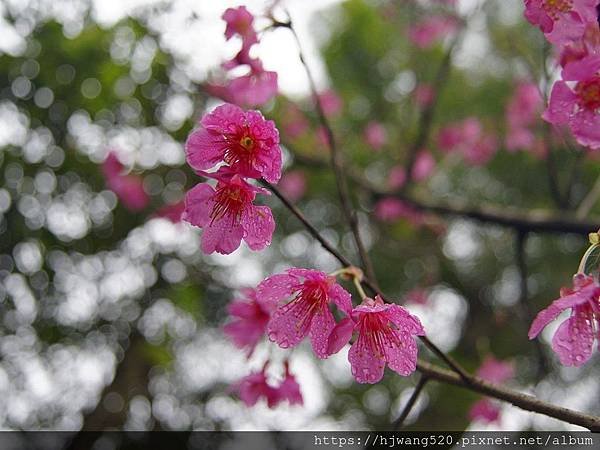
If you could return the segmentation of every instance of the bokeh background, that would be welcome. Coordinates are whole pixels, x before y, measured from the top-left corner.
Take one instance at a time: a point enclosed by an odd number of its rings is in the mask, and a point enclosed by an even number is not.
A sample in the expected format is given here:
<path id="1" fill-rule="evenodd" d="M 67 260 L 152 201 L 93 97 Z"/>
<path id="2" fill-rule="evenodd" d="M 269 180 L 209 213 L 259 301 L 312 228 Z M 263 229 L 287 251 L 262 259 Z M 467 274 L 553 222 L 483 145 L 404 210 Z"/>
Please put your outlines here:
<path id="1" fill-rule="evenodd" d="M 257 254 L 243 247 L 230 256 L 204 255 L 199 250 L 199 229 L 155 217 L 157 208 L 179 200 L 199 179 L 185 164 L 183 143 L 199 117 L 220 102 L 202 89 L 205 82 L 219 80 L 221 63 L 235 54 L 237 43 L 224 41 L 223 10 L 240 2 L 204 0 L 150 1 L 2 0 L 0 8 L 0 429 L 117 429 L 140 430 L 387 429 L 414 389 L 417 377 L 402 378 L 388 371 L 379 385 L 357 385 L 350 373 L 346 351 L 320 362 L 305 345 L 291 352 L 291 365 L 304 395 L 305 406 L 247 407 L 228 390 L 229 385 L 262 365 L 267 355 L 280 362 L 289 354 L 264 341 L 249 361 L 221 333 L 228 303 L 240 288 L 256 285 L 263 277 L 294 265 L 332 271 L 339 266 L 274 198 L 266 200 L 276 214 L 277 227 L 272 246 Z M 548 345 L 555 326 L 545 331 L 537 345 L 526 338 L 532 314 L 546 306 L 569 281 L 587 244 L 583 236 L 528 234 L 524 247 L 525 268 L 518 266 L 518 237 L 513 229 L 461 219 L 426 215 L 422 222 L 400 218 L 389 223 L 374 218 L 374 198 L 352 182 L 361 225 L 383 291 L 402 302 L 413 289 L 425 289 L 428 301 L 408 307 L 421 318 L 432 341 L 474 372 L 488 353 L 514 362 L 518 374 L 509 384 L 553 403 L 596 414 L 600 413 L 597 355 L 581 369 L 561 367 Z M 452 57 L 426 144 L 437 160 L 433 175 L 413 186 L 413 194 L 428 201 L 556 210 L 548 184 L 547 160 L 532 151 L 507 152 L 502 144 L 506 128 L 505 109 L 518 80 L 552 78 L 553 66 L 542 35 L 523 20 L 520 0 L 458 1 L 458 16 L 468 19 Z M 407 27 L 431 13 L 429 2 L 378 0 L 283 1 L 296 25 L 320 90 L 335 89 L 344 104 L 332 123 L 352 170 L 382 189 L 391 166 L 402 163 L 418 134 L 420 111 L 413 94 L 420 83 L 433 83 L 453 38 L 442 39 L 424 50 L 407 40 Z M 306 189 L 296 203 L 329 240 L 356 260 L 352 239 L 341 217 L 331 171 L 317 162 L 327 158 L 294 41 L 287 29 L 265 31 L 257 50 L 267 69 L 278 71 L 281 95 L 262 110 L 281 130 L 287 170 L 306 180 Z M 478 396 L 467 391 L 430 382 L 406 422 L 408 429 L 573 429 L 566 424 L 503 404 L 498 424 L 471 423 L 467 412 Z M 443 125 L 474 115 L 498 138 L 499 150 L 487 164 L 474 166 L 437 150 L 435 134 Z M 575 208 L 593 185 L 599 167 L 595 157 L 575 148 L 567 139 L 554 152 L 559 182 L 565 194 L 564 209 Z M 112 148 L 129 169 L 142 177 L 152 204 L 142 212 L 130 213 L 106 186 L 100 164 Z M 366 146 L 361 130 L 373 119 L 385 125 L 389 142 L 377 153 Z M 309 129 L 294 139 L 285 134 L 293 103 L 307 117 Z M 271 2 L 246 1 L 251 11 L 259 15 Z"/>

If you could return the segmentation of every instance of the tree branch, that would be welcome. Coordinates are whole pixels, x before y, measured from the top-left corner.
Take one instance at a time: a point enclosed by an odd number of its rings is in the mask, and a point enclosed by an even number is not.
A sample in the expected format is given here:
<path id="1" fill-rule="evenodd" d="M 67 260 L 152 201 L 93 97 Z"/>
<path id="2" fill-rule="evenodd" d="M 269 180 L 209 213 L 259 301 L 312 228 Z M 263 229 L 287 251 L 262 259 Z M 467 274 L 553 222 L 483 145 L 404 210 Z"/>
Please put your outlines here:
<path id="1" fill-rule="evenodd" d="M 393 424 L 392 431 L 397 431 L 401 428 L 404 421 L 409 414 L 416 402 L 419 396 L 426 384 L 429 379 L 426 375 L 421 375 L 418 382 L 407 403 L 403 409 L 399 417 Z"/>
<path id="2" fill-rule="evenodd" d="M 528 232 L 553 233 L 572 233 L 587 236 L 589 232 L 600 228 L 600 218 L 592 217 L 585 220 L 563 213 L 558 214 L 547 210 L 526 210 L 503 206 L 493 206 L 493 205 L 474 207 L 460 201 L 449 201 L 445 203 L 439 203 L 414 197 L 406 194 L 380 188 L 367 180 L 355 170 L 349 170 L 348 174 L 353 183 L 370 193 L 374 199 L 393 196 L 420 211 L 444 217 L 453 216 Z M 296 159 L 303 165 L 322 168 L 327 165 L 322 159 L 295 154 Z"/>
<path id="3" fill-rule="evenodd" d="M 435 366 L 426 362 L 419 361 L 416 368 L 424 375 L 432 379 L 453 385 L 465 388 L 475 392 L 507 402 L 525 410 L 541 414 L 569 423 L 583 427 L 596 432 L 600 431 L 600 417 L 586 414 L 552 404 L 542 401 L 531 395 L 521 393 L 505 387 L 488 383 L 478 378 L 474 378 L 471 384 L 467 385 L 459 376 L 452 372 Z"/>

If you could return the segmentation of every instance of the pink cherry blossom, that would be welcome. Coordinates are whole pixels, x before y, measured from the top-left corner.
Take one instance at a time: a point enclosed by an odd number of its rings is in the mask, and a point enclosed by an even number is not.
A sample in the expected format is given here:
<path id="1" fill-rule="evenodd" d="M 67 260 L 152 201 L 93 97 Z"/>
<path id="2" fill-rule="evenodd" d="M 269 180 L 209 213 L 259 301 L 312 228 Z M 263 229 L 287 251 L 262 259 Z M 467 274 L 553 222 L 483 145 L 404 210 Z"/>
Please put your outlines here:
<path id="1" fill-rule="evenodd" d="M 293 103 L 288 103 L 284 111 L 283 124 L 286 136 L 293 139 L 297 138 L 306 132 L 309 128 L 309 124 L 304 113 Z"/>
<path id="2" fill-rule="evenodd" d="M 388 197 L 380 200 L 375 204 L 374 211 L 376 217 L 383 222 L 395 222 L 400 219 L 405 219 L 410 223 L 414 225 L 421 225 L 423 222 L 423 214 L 413 208 L 413 207 L 398 199 L 392 197 Z"/>
<path id="3" fill-rule="evenodd" d="M 410 27 L 408 31 L 408 36 L 413 44 L 422 49 L 429 48 L 437 42 L 456 31 L 458 25 L 456 19 L 451 17 L 439 16 L 430 16 L 424 20 Z"/>
<path id="4" fill-rule="evenodd" d="M 476 373 L 476 376 L 488 382 L 493 383 L 500 384 L 510 379 L 514 376 L 514 366 L 512 362 L 498 360 L 491 355 L 488 355 Z"/>
<path id="5" fill-rule="evenodd" d="M 222 162 L 227 163 L 231 168 L 244 177 L 258 178 L 262 177 L 270 182 L 277 182 L 281 175 L 282 158 L 279 143 L 279 133 L 273 121 L 265 120 L 260 111 L 244 111 L 237 106 L 230 104 L 223 104 L 204 116 L 200 122 L 200 127 L 191 133 L 186 142 L 186 148 L 187 160 L 191 167 L 197 170 L 208 170 Z"/>
<path id="6" fill-rule="evenodd" d="M 415 288 L 408 292 L 405 296 L 405 300 L 406 304 L 422 305 L 423 307 L 429 303 L 429 294 L 427 290 L 422 288 Z"/>
<path id="7" fill-rule="evenodd" d="M 279 183 L 279 190 L 284 193 L 287 198 L 293 202 L 296 202 L 304 196 L 307 188 L 306 176 L 302 170 L 295 170 L 284 173 Z"/>
<path id="8" fill-rule="evenodd" d="M 258 70 L 253 69 L 250 73 L 238 77 L 230 81 L 228 87 L 228 91 L 234 103 L 247 107 L 254 107 L 263 105 L 276 96 L 278 91 L 278 77 L 276 72 L 263 70 L 261 65 Z"/>
<path id="9" fill-rule="evenodd" d="M 338 115 L 341 111 L 343 107 L 343 103 L 339 95 L 332 90 L 327 90 L 319 94 L 318 99 L 320 105 L 323 111 L 326 116 L 331 117 Z"/>
<path id="10" fill-rule="evenodd" d="M 102 169 L 106 182 L 108 188 L 115 193 L 126 209 L 134 212 L 142 210 L 148 206 L 150 199 L 143 187 L 143 178 L 137 175 L 124 173 L 124 168 L 117 157 L 115 152 L 111 151 L 108 155 L 103 164 Z"/>
<path id="11" fill-rule="evenodd" d="M 332 301 L 339 310 L 349 315 L 351 311 L 351 295 L 336 282 L 335 278 L 317 270 L 291 268 L 284 273 L 271 276 L 265 279 L 257 288 L 258 294 L 264 301 L 278 303 L 277 308 L 272 315 L 268 327 L 269 338 L 283 348 L 290 348 L 296 346 L 309 334 L 313 349 L 319 358 L 327 358 L 327 339 L 335 324 L 334 318 L 328 306 Z M 284 303 L 280 301 L 290 299 Z"/>
<path id="12" fill-rule="evenodd" d="M 247 406 L 252 407 L 262 398 L 266 399 L 269 408 L 275 407 L 278 402 L 278 397 L 276 391 L 267 381 L 266 369 L 268 364 L 266 363 L 260 372 L 253 372 L 243 378 L 230 387 L 231 391 L 236 392 L 239 397 Z"/>
<path id="13" fill-rule="evenodd" d="M 551 43 L 557 45 L 561 45 L 570 40 L 576 39 L 583 34 L 585 27 L 585 23 L 597 17 L 596 6 L 598 0 L 525 0 L 525 17 L 532 25 L 537 25 Z"/>
<path id="14" fill-rule="evenodd" d="M 487 398 L 482 398 L 472 405 L 469 411 L 469 418 L 473 421 L 480 421 L 486 423 L 491 423 L 498 422 L 500 418 L 500 409 L 499 405 L 495 402 Z"/>
<path id="15" fill-rule="evenodd" d="M 427 84 L 421 84 L 416 87 L 414 94 L 414 98 L 417 105 L 421 108 L 425 108 L 431 105 L 435 98 L 435 91 L 431 85 Z"/>
<path id="16" fill-rule="evenodd" d="M 367 125 L 364 131 L 364 139 L 367 144 L 374 150 L 378 150 L 382 147 L 387 143 L 387 132 L 384 126 L 380 123 L 375 121 L 370 121 Z"/>
<path id="17" fill-rule="evenodd" d="M 590 276 L 578 272 L 573 279 L 573 289 L 563 288 L 560 294 L 560 298 L 556 300 L 547 308 L 539 312 L 532 324 L 529 333 L 529 338 L 533 339 L 551 322 L 557 318 L 563 311 L 571 309 L 570 317 L 563 321 L 554 335 L 552 342 L 552 348 L 557 353 L 562 364 L 568 366 L 581 366 L 590 359 L 593 349 L 594 340 L 598 338 L 598 331 L 600 327 L 600 284 Z"/>
<path id="18" fill-rule="evenodd" d="M 182 218 L 193 225 L 203 228 L 201 248 L 203 252 L 209 254 L 215 252 L 228 255 L 238 248 L 243 238 L 251 250 L 261 250 L 270 244 L 275 225 L 270 208 L 266 206 L 257 206 L 253 204 L 257 193 L 268 194 L 266 190 L 251 185 L 227 168 L 223 168 L 214 174 L 203 174 L 217 179 L 216 189 L 206 183 L 199 184 L 187 192 L 185 199 L 185 210 Z"/>
<path id="19" fill-rule="evenodd" d="M 475 165 L 482 165 L 489 161 L 493 156 L 497 150 L 498 143 L 494 135 L 484 132 L 481 122 L 476 117 L 468 117 L 462 121 L 451 124 L 441 129 L 438 135 L 438 145 L 441 150 L 447 152 L 457 152 L 461 154 L 468 163 Z"/>
<path id="20" fill-rule="evenodd" d="M 272 310 L 272 304 L 265 303 L 258 298 L 254 289 L 246 289 L 242 291 L 244 298 L 235 300 L 229 304 L 227 310 L 232 320 L 222 328 L 224 332 L 238 348 L 246 349 L 249 357 L 260 340 L 266 333 L 266 329 Z"/>
<path id="21" fill-rule="evenodd" d="M 285 361 L 285 376 L 282 382 L 275 390 L 275 396 L 278 402 L 287 401 L 291 405 L 303 405 L 303 397 L 300 390 L 300 387 L 296 380 L 294 375 L 289 371 L 289 362 Z"/>
<path id="22" fill-rule="evenodd" d="M 374 299 L 366 298 L 360 305 L 353 309 L 351 317 L 343 320 L 337 325 L 330 335 L 328 347 L 329 352 L 334 353 L 340 350 L 352 337 L 353 331 L 359 335 L 356 340 L 351 346 L 348 355 L 353 375 L 359 383 L 376 383 L 382 379 L 386 363 L 394 371 L 403 376 L 408 376 L 416 370 L 418 350 L 414 336 L 425 336 L 425 332 L 418 318 L 409 313 L 406 309 L 396 304 L 385 304 L 380 296 Z"/>
<path id="23" fill-rule="evenodd" d="M 436 162 L 431 153 L 426 150 L 421 150 L 417 155 L 413 168 L 412 172 L 412 176 L 413 180 L 417 182 L 422 181 L 429 177 L 434 171 Z"/>
<path id="24" fill-rule="evenodd" d="M 530 128 L 540 116 L 542 105 L 542 99 L 538 88 L 534 83 L 526 82 L 522 82 L 517 85 L 514 93 L 506 107 L 507 134 L 505 143 L 507 150 L 514 151 L 522 149 L 533 150 L 536 142 L 535 136 L 533 132 Z"/>
<path id="25" fill-rule="evenodd" d="M 500 384 L 505 382 L 514 376 L 514 366 L 512 362 L 498 360 L 491 355 L 488 355 L 476 373 L 476 376 L 490 383 Z M 484 422 L 491 423 L 499 421 L 500 417 L 500 408 L 497 402 L 484 398 L 473 404 L 469 412 L 470 419 L 474 421 L 477 420 Z"/>
<path id="26" fill-rule="evenodd" d="M 389 171 L 387 183 L 391 189 L 398 189 L 402 187 L 406 181 L 406 172 L 405 168 L 401 165 L 396 165 Z"/>
<path id="27" fill-rule="evenodd" d="M 249 12 L 245 6 L 240 6 L 236 8 L 228 8 L 223 14 L 222 18 L 227 24 L 225 32 L 225 36 L 227 40 L 231 39 L 234 35 L 240 36 L 245 47 L 248 47 L 258 42 L 258 37 L 253 27 L 254 16 Z"/>
<path id="28" fill-rule="evenodd" d="M 600 149 L 600 56 L 592 55 L 567 66 L 563 72 L 563 79 L 556 82 L 552 89 L 548 106 L 542 117 L 547 121 L 558 126 L 567 125 L 570 129 L 579 144 L 595 149 Z"/>
<path id="29" fill-rule="evenodd" d="M 156 211 L 156 217 L 159 217 L 167 219 L 173 223 L 178 223 L 182 220 L 182 216 L 185 209 L 185 203 L 183 199 L 179 201 L 174 203 L 167 204 L 163 206 Z"/>

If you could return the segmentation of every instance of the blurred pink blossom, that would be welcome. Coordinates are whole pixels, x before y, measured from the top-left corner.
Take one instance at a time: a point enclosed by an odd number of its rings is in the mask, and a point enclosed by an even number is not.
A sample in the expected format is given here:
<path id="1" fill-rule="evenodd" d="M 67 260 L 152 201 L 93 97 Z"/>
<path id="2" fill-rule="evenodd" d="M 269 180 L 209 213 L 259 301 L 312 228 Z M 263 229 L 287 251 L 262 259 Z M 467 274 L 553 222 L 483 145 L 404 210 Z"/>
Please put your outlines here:
<path id="1" fill-rule="evenodd" d="M 307 187 L 306 176 L 301 170 L 295 170 L 284 173 L 278 185 L 281 192 L 283 192 L 290 201 L 296 202 L 304 196 Z"/>
<path id="2" fill-rule="evenodd" d="M 366 143 L 374 150 L 378 150 L 382 147 L 387 143 L 387 132 L 384 126 L 380 123 L 375 121 L 370 121 L 367 125 L 364 130 L 364 138 Z"/>
<path id="3" fill-rule="evenodd" d="M 413 44 L 422 49 L 429 48 L 437 42 L 456 31 L 458 25 L 457 21 L 453 17 L 445 16 L 431 16 L 416 24 L 410 27 L 408 31 L 409 38 Z"/>
<path id="4" fill-rule="evenodd" d="M 124 168 L 118 159 L 114 151 L 110 151 L 102 166 L 102 170 L 108 188 L 115 193 L 125 208 L 133 212 L 141 211 L 148 206 L 150 199 L 144 189 L 142 176 L 124 173 Z"/>

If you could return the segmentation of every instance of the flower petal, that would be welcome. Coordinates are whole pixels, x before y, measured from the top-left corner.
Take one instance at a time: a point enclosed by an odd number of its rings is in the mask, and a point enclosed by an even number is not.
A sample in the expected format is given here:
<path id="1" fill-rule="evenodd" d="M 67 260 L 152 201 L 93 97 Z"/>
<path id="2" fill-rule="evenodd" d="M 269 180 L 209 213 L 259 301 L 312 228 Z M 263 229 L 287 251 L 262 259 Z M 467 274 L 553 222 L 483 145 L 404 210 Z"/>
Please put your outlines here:
<path id="1" fill-rule="evenodd" d="M 328 340 L 327 353 L 330 355 L 334 354 L 340 351 L 350 340 L 352 336 L 353 331 L 355 327 L 355 322 L 350 318 L 348 317 L 341 320 L 334 328 L 329 336 Z"/>
<path id="2" fill-rule="evenodd" d="M 366 343 L 364 338 L 359 333 L 359 337 L 357 340 L 351 347 L 348 354 L 348 358 L 351 365 L 352 374 L 359 383 L 368 383 L 372 384 L 376 383 L 382 379 L 384 374 L 385 362 L 382 358 L 375 355 L 371 348 Z"/>
<path id="3" fill-rule="evenodd" d="M 258 251 L 263 249 L 270 244 L 275 227 L 275 223 L 270 208 L 266 206 L 254 206 L 252 205 L 243 210 L 241 222 L 244 229 L 244 240 L 252 250 Z"/>
<path id="4" fill-rule="evenodd" d="M 328 339 L 336 324 L 333 316 L 327 305 L 323 305 L 314 315 L 311 322 L 310 332 L 310 336 L 313 349 L 318 358 L 323 359 L 329 357 L 328 348 Z"/>
<path id="5" fill-rule="evenodd" d="M 558 354 L 561 364 L 568 366 L 580 366 L 590 359 L 594 341 L 594 332 L 592 322 L 592 317 L 587 308 L 576 307 L 574 314 L 560 325 L 552 340 L 552 348 Z"/>
<path id="6" fill-rule="evenodd" d="M 418 350 L 415 340 L 411 334 L 403 332 L 397 334 L 399 338 L 398 343 L 394 342 L 387 343 L 384 348 L 387 362 L 390 368 L 402 376 L 408 376 L 416 370 L 416 366 Z"/>

